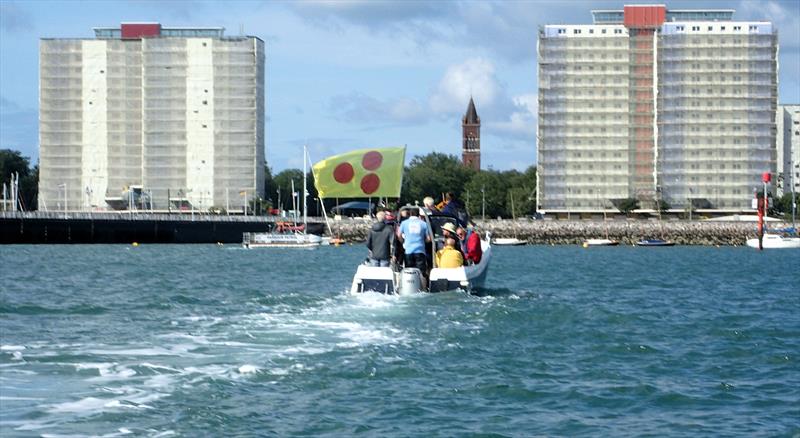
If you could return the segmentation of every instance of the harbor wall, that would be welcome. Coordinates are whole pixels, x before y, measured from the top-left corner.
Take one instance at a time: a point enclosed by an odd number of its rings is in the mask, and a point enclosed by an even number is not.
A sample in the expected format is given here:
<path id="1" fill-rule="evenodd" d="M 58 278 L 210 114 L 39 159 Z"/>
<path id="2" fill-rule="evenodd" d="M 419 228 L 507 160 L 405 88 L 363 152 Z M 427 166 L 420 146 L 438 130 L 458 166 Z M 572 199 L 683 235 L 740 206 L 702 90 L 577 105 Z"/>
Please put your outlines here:
<path id="1" fill-rule="evenodd" d="M 641 239 L 656 238 L 672 241 L 680 245 L 744 245 L 747 239 L 756 237 L 757 224 L 753 222 L 672 221 L 621 220 L 601 221 L 578 220 L 572 221 L 489 220 L 475 222 L 482 232 L 491 232 L 493 237 L 516 237 L 532 244 L 578 245 L 591 238 L 608 238 L 624 244 L 633 244 Z M 351 221 L 334 222 L 332 226 L 334 234 L 351 241 L 365 241 L 371 223 Z M 770 228 L 782 228 L 791 224 L 770 222 Z"/>
<path id="2" fill-rule="evenodd" d="M 256 217 L 174 214 L 92 214 L 74 213 L 60 214 L 12 213 L 1 213 L 0 218 L 0 244 L 76 244 L 99 243 L 226 243 L 241 244 L 244 232 L 265 232 L 271 229 L 274 222 L 285 219 L 273 217 Z M 321 233 L 324 229 L 324 224 L 313 220 L 309 225 Z"/>

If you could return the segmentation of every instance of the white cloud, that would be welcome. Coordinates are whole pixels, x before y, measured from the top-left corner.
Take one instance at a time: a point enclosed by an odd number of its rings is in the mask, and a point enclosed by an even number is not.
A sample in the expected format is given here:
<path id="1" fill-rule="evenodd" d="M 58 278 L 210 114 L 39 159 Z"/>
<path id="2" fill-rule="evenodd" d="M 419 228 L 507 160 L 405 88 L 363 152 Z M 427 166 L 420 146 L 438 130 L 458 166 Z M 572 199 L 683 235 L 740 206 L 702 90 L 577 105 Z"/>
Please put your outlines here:
<path id="1" fill-rule="evenodd" d="M 460 64 L 448 67 L 437 87 L 432 93 L 429 100 L 431 108 L 435 113 L 446 114 L 464 111 L 471 96 L 477 103 L 483 106 L 492 106 L 500 96 L 505 94 L 504 88 L 495 73 L 495 68 L 492 62 L 483 58 L 472 58 Z"/>

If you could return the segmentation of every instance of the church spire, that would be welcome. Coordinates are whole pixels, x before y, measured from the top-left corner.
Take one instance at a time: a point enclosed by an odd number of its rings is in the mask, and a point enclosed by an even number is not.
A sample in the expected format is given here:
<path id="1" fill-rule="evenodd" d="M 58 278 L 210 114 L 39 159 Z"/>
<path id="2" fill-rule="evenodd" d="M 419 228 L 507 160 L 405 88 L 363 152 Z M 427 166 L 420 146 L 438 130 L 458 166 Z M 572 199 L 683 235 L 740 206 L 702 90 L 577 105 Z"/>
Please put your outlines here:
<path id="1" fill-rule="evenodd" d="M 467 110 L 462 120 L 462 164 L 466 167 L 476 170 L 480 170 L 480 118 L 477 113 L 472 96 L 470 99 Z"/>

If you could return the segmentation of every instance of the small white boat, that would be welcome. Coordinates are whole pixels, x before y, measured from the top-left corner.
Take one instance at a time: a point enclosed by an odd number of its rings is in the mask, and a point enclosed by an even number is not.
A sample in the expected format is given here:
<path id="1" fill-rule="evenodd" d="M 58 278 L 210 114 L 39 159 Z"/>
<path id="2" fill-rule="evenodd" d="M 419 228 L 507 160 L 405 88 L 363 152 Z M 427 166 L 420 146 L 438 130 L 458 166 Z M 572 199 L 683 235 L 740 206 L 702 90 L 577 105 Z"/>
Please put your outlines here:
<path id="1" fill-rule="evenodd" d="M 800 248 L 800 237 L 786 237 L 776 234 L 765 233 L 762 242 L 762 247 L 765 249 L 787 249 Z M 758 249 L 759 245 L 758 238 L 753 238 L 746 241 L 747 246 Z"/>
<path id="2" fill-rule="evenodd" d="M 526 245 L 527 241 L 519 239 L 515 237 L 510 238 L 496 238 L 491 242 L 495 245 L 502 246 L 513 246 Z"/>
<path id="3" fill-rule="evenodd" d="M 598 246 L 615 246 L 620 245 L 618 241 L 607 239 L 588 239 L 583 243 L 583 247 Z"/>
<path id="4" fill-rule="evenodd" d="M 243 238 L 243 247 L 248 248 L 261 248 L 265 247 L 282 248 L 313 248 L 322 245 L 322 237 L 317 235 L 301 233 L 244 233 Z"/>

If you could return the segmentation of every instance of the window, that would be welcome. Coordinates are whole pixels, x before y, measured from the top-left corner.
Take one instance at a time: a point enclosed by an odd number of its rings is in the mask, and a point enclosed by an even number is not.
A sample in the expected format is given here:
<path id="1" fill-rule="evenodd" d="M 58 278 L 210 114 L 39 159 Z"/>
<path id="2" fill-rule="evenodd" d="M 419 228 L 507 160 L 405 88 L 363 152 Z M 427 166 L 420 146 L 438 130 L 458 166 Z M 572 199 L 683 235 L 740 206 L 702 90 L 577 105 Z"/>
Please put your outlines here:
<path id="1" fill-rule="evenodd" d="M 581 30 L 579 29 L 574 29 L 573 32 L 575 34 L 580 34 L 581 32 Z"/>
<path id="2" fill-rule="evenodd" d="M 557 31 L 558 34 L 562 34 L 566 33 L 566 30 L 562 28 L 559 28 Z"/>
<path id="3" fill-rule="evenodd" d="M 601 32 L 602 34 L 606 34 L 607 30 L 606 29 L 602 29 Z"/>
<path id="4" fill-rule="evenodd" d="M 757 26 L 753 25 L 750 25 L 749 27 L 749 31 L 752 32 L 757 32 L 758 30 Z"/>
<path id="5" fill-rule="evenodd" d="M 710 31 L 714 30 L 713 29 L 713 26 L 708 26 L 707 30 Z"/>
<path id="6" fill-rule="evenodd" d="M 594 32 L 594 30 L 593 29 L 589 29 L 589 34 L 593 34 Z"/>
<path id="7" fill-rule="evenodd" d="M 726 28 L 725 26 L 721 26 L 720 30 L 723 31 L 727 30 L 726 29 Z"/>
<path id="8" fill-rule="evenodd" d="M 700 29 L 700 27 L 698 26 L 692 26 L 692 29 L 690 30 L 695 31 L 699 31 Z"/>
<path id="9" fill-rule="evenodd" d="M 733 29 L 735 31 L 739 31 L 741 30 L 741 26 L 734 26 Z"/>
<path id="10" fill-rule="evenodd" d="M 620 29 L 615 29 L 615 32 L 613 33 L 618 34 L 622 34 L 622 30 Z"/>

